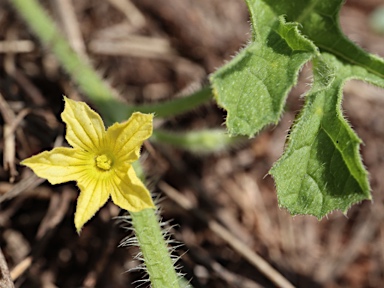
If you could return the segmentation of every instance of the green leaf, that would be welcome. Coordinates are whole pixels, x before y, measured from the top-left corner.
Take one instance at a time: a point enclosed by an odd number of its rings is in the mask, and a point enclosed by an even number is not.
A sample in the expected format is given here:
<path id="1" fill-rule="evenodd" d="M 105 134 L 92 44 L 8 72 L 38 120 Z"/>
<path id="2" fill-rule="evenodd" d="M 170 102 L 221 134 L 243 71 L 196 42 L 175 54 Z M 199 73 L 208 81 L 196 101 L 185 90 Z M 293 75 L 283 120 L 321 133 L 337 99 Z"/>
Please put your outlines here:
<path id="1" fill-rule="evenodd" d="M 291 214 L 310 214 L 320 218 L 337 208 L 345 212 L 353 204 L 366 199 L 370 199 L 370 189 L 367 177 L 367 173 L 363 166 L 359 152 L 360 140 L 343 117 L 341 109 L 342 89 L 346 80 L 353 78 L 364 80 L 383 85 L 384 80 L 360 67 L 343 63 L 330 54 L 322 53 L 322 59 L 315 60 L 314 83 L 306 98 L 306 103 L 290 134 L 284 154 L 280 160 L 276 162 L 270 173 L 274 177 L 278 192 L 279 205 L 288 209 Z"/>
<path id="2" fill-rule="evenodd" d="M 275 179 L 278 192 L 279 205 L 286 208 L 293 214 L 311 214 L 320 218 L 336 208 L 346 212 L 350 205 L 371 197 L 367 173 L 362 163 L 359 152 L 361 141 L 343 117 L 341 107 L 343 85 L 350 79 L 362 80 L 384 88 L 384 60 L 368 53 L 350 41 L 342 32 L 339 26 L 339 13 L 343 0 L 295 0 L 291 1 L 275 0 L 246 0 L 250 12 L 253 31 L 251 44 L 237 55 L 234 59 L 214 74 L 211 78 L 214 94 L 219 104 L 228 111 L 227 125 L 230 133 L 252 136 L 266 125 L 278 122 L 288 92 L 296 82 L 297 73 L 306 61 L 314 59 L 314 82 L 306 97 L 305 105 L 294 125 L 289 136 L 286 149 L 282 157 L 269 172 Z"/>
<path id="3" fill-rule="evenodd" d="M 296 23 L 286 23 L 283 17 L 279 17 L 263 1 L 254 1 L 248 0 L 248 4 L 251 14 L 251 19 L 253 26 L 253 42 L 236 56 L 233 60 L 213 74 L 211 78 L 214 94 L 219 105 L 226 109 L 228 113 L 226 122 L 230 135 L 238 134 L 252 136 L 266 125 L 278 122 L 282 113 L 286 98 L 290 90 L 296 83 L 298 73 L 302 65 L 318 53 L 317 48 L 307 38 L 300 34 Z M 256 15 L 255 11 L 264 11 Z"/>
<path id="4" fill-rule="evenodd" d="M 335 55 L 341 60 L 351 64 L 359 65 L 371 73 L 384 78 L 384 63 L 382 59 L 374 55 L 369 54 L 346 38 L 340 29 L 338 21 L 339 11 L 343 1 L 339 0 L 320 1 L 316 0 L 298 0 L 294 1 L 272 0 L 246 0 L 250 12 L 253 31 L 252 36 L 252 42 L 231 61 L 213 74 L 210 79 L 212 84 L 214 95 L 218 104 L 228 112 L 226 123 L 230 134 L 238 134 L 252 136 L 269 124 L 276 124 L 279 120 L 289 91 L 296 83 L 298 73 L 303 64 L 318 54 L 317 47 L 322 51 Z"/>
<path id="5" fill-rule="evenodd" d="M 292 1 L 276 0 L 264 0 L 277 15 L 286 15 L 286 20 L 300 23 L 300 31 L 310 39 L 323 52 L 327 52 L 336 56 L 340 59 L 348 63 L 358 65 L 366 69 L 373 74 L 384 77 L 384 64 L 383 59 L 371 54 L 367 53 L 361 48 L 357 46 L 346 37 L 342 32 L 339 25 L 339 12 L 344 0 L 296 0 Z"/>

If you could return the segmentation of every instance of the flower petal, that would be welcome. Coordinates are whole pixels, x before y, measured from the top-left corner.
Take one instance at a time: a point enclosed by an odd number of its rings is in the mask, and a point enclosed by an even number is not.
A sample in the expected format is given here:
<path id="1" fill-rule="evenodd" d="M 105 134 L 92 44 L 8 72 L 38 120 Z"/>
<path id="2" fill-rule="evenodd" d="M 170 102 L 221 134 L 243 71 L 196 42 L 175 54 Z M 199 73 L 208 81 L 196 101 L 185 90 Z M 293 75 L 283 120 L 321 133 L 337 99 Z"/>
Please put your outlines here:
<path id="1" fill-rule="evenodd" d="M 80 194 L 78 198 L 76 210 L 75 215 L 75 226 L 78 233 L 80 233 L 81 229 L 85 223 L 89 221 L 95 214 L 107 201 L 109 197 L 110 185 L 107 177 L 94 177 L 86 175 L 78 180 L 78 185 L 80 189 Z"/>
<path id="2" fill-rule="evenodd" d="M 21 164 L 27 166 L 33 170 L 37 176 L 47 179 L 51 184 L 57 184 L 75 180 L 86 171 L 92 167 L 94 161 L 92 155 L 79 149 L 69 148 L 55 148 L 50 151 L 45 151 L 22 161 Z"/>
<path id="3" fill-rule="evenodd" d="M 139 156 L 140 152 L 140 148 L 142 144 L 145 140 L 151 136 L 153 127 L 152 123 L 153 121 L 153 114 L 145 114 L 138 112 L 134 112 L 127 122 L 121 123 L 116 123 L 107 129 L 107 137 L 108 145 L 114 147 L 113 151 L 116 159 L 120 162 L 125 162 L 127 161 L 131 163 L 137 160 Z"/>
<path id="4" fill-rule="evenodd" d="M 62 120 L 66 123 L 67 127 L 66 132 L 66 139 L 71 146 L 82 149 L 89 152 L 97 152 L 102 143 L 105 133 L 105 128 L 101 117 L 84 102 L 74 101 L 64 97 L 65 107 L 61 115 Z"/>
<path id="5" fill-rule="evenodd" d="M 112 200 L 116 205 L 128 211 L 134 212 L 138 212 L 144 209 L 149 208 L 155 208 L 151 196 L 149 192 L 137 176 L 132 166 L 131 165 L 126 173 L 122 170 L 115 171 L 115 176 L 113 180 L 113 186 L 111 190 L 111 194 Z"/>

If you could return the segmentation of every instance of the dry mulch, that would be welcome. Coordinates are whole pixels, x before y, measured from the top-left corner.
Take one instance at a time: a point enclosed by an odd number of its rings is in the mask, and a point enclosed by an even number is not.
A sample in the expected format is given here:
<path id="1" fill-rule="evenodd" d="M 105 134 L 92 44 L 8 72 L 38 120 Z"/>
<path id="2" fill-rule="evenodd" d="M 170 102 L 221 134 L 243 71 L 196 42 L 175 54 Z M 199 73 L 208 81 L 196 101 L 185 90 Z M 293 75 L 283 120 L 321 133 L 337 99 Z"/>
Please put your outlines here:
<path id="1" fill-rule="evenodd" d="M 383 90 L 352 80 L 346 85 L 343 106 L 348 119 L 364 142 L 361 149 L 370 177 L 374 202 L 362 202 L 350 210 L 347 217 L 336 211 L 321 221 L 307 216 L 292 217 L 285 211 L 278 208 L 273 180 L 265 175 L 282 152 L 287 131 L 303 101 L 300 95 L 307 89 L 304 84 L 294 88 L 288 100 L 287 109 L 279 125 L 264 130 L 254 139 L 230 150 L 211 155 L 195 155 L 163 145 L 146 142 L 143 157 L 152 189 L 159 196 L 163 220 L 168 221 L 174 239 L 184 244 L 173 253 L 181 256 L 181 271 L 194 287 L 275 287 L 247 256 L 247 248 L 258 254 L 297 287 L 381 287 L 384 282 L 384 213 L 383 209 L 384 181 L 384 105 Z M 46 48 L 42 47 L 7 3 L 2 1 L 0 5 L 0 152 L 4 164 L 0 168 L 0 246 L 17 287 L 138 287 L 143 276 L 141 271 L 126 272 L 140 263 L 132 257 L 138 252 L 135 247 L 118 248 L 119 243 L 128 235 L 112 217 L 119 215 L 119 209 L 109 202 L 87 225 L 80 236 L 75 233 L 73 217 L 78 191 L 74 183 L 52 186 L 34 176 L 29 170 L 18 165 L 19 161 L 31 155 L 64 143 L 64 128 L 59 116 L 63 107 L 62 96 L 85 100 Z M 90 59 L 93 64 L 114 86 L 127 101 L 134 103 L 149 103 L 168 99 L 180 91 L 204 83 L 207 76 L 244 46 L 250 35 L 247 10 L 242 0 L 181 1 L 145 0 L 128 2 L 123 0 L 96 1 L 42 1 L 79 53 Z M 341 14 L 341 27 L 351 39 L 369 51 L 384 57 L 384 37 L 376 34 L 369 28 L 367 17 L 382 1 L 348 1 Z M 167 121 L 161 125 L 173 130 L 189 130 L 222 125 L 226 114 L 212 102 L 198 109 Z M 304 68 L 301 78 L 306 82 L 308 70 Z M 194 209 L 184 209 L 182 199 Z M 235 241 L 241 241 L 241 248 L 233 248 Z M 18 44 L 7 49 L 9 42 Z"/>

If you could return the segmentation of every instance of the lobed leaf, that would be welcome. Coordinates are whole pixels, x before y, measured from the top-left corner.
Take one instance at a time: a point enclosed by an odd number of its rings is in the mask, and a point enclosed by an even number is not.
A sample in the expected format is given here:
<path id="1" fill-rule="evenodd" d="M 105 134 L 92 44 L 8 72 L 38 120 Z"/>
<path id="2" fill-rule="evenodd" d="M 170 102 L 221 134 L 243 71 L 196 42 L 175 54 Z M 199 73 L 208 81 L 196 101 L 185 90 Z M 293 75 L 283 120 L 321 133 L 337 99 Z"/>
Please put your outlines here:
<path id="1" fill-rule="evenodd" d="M 361 141 L 343 117 L 341 109 L 342 89 L 345 81 L 352 78 L 362 79 L 384 84 L 384 79 L 371 74 L 361 67 L 342 63 L 335 57 L 329 54 L 323 53 L 321 58 L 314 62 L 315 69 L 314 74 L 314 83 L 312 89 L 306 97 L 306 103 L 290 134 L 284 154 L 275 164 L 269 173 L 274 177 L 278 192 L 279 205 L 286 208 L 293 214 L 310 214 L 320 218 L 337 208 L 345 212 L 353 204 L 366 199 L 370 199 L 370 189 L 366 171 L 363 166 L 359 152 L 359 146 Z"/>
<path id="2" fill-rule="evenodd" d="M 272 0 L 265 0 L 277 15 L 286 15 L 287 20 L 300 23 L 300 31 L 315 43 L 314 44 L 322 51 L 335 55 L 341 60 L 351 64 L 358 65 L 364 68 L 371 73 L 384 78 L 384 63 L 383 59 L 368 53 L 356 45 L 347 38 L 340 29 L 339 20 L 339 13 L 344 0 L 328 0 L 324 1 L 312 0 L 298 0 L 294 1 Z"/>
<path id="3" fill-rule="evenodd" d="M 276 15 L 264 2 L 249 0 L 248 4 L 250 9 L 253 28 L 253 42 L 240 52 L 234 59 L 211 76 L 211 81 L 217 102 L 221 106 L 228 111 L 226 123 L 230 134 L 234 135 L 238 134 L 252 136 L 266 125 L 278 122 L 282 113 L 286 98 L 290 90 L 297 83 L 297 76 L 301 66 L 318 53 L 317 48 L 307 38 L 300 34 L 296 23 L 286 23 L 283 17 Z M 256 15 L 253 11 L 264 11 Z"/>
<path id="4" fill-rule="evenodd" d="M 283 156 L 270 171 L 276 182 L 280 207 L 285 207 L 293 214 L 312 214 L 319 218 L 336 209 L 340 209 L 345 212 L 353 204 L 371 197 L 367 173 L 362 163 L 359 151 L 361 141 L 343 117 L 341 108 L 342 90 L 345 82 L 350 79 L 359 79 L 384 88 L 384 60 L 368 53 L 350 41 L 342 32 L 339 26 L 339 13 L 343 0 L 297 0 L 293 1 L 273 0 L 246 0 L 249 9 L 253 31 L 252 42 L 231 61 L 212 75 L 211 80 L 214 93 L 219 105 L 226 109 L 228 113 L 226 124 L 230 133 L 252 136 L 265 126 L 279 120 L 289 90 L 296 84 L 298 72 L 305 62 L 314 59 L 314 81 L 311 89 L 307 95 L 305 105 L 293 127 Z"/>

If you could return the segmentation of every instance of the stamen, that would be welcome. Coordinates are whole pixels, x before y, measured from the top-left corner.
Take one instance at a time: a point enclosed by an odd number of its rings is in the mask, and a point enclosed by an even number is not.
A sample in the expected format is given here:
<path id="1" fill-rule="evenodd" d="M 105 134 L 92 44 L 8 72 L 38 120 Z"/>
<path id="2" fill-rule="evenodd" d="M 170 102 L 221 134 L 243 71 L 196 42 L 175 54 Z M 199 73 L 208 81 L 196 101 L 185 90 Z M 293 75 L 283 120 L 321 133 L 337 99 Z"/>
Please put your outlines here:
<path id="1" fill-rule="evenodd" d="M 103 154 L 96 157 L 96 166 L 101 169 L 104 170 L 110 170 L 110 169 L 112 165 L 112 161 L 107 155 Z"/>

